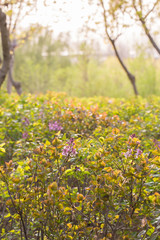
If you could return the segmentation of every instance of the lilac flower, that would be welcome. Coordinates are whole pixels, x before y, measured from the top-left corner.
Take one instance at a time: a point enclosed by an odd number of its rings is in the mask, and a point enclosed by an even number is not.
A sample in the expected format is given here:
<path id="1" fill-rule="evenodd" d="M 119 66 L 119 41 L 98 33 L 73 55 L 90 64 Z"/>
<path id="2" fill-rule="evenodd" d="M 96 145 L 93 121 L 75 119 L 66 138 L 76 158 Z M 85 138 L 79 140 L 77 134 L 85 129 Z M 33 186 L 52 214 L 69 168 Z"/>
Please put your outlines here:
<path id="1" fill-rule="evenodd" d="M 124 156 L 127 158 L 131 156 L 133 151 L 132 149 L 128 149 L 128 151 L 124 153 Z"/>
<path id="2" fill-rule="evenodd" d="M 70 155 L 70 146 L 65 146 L 62 151 L 62 155 L 67 157 L 68 156 Z"/>
<path id="3" fill-rule="evenodd" d="M 24 117 L 23 120 L 22 124 L 26 126 L 28 126 L 30 123 L 28 118 L 26 117 Z"/>
<path id="4" fill-rule="evenodd" d="M 22 135 L 23 140 L 24 139 L 27 139 L 29 137 L 28 132 L 24 132 Z"/>
<path id="5" fill-rule="evenodd" d="M 53 131 L 59 131 L 63 129 L 58 123 L 57 121 L 54 122 L 50 121 L 48 125 L 49 127 L 49 131 L 55 130 Z"/>
<path id="6" fill-rule="evenodd" d="M 75 149 L 73 147 L 68 145 L 69 146 L 65 146 L 62 151 L 62 155 L 68 157 L 69 156 L 74 157 L 77 153 Z"/>
<path id="7" fill-rule="evenodd" d="M 70 138 L 70 140 L 66 143 L 69 145 L 70 145 L 74 146 L 75 145 L 74 140 L 74 138 Z"/>
<path id="8" fill-rule="evenodd" d="M 130 137 L 131 138 L 135 138 L 137 136 L 135 134 L 131 134 Z"/>
<path id="9" fill-rule="evenodd" d="M 138 141 L 134 142 L 136 141 L 131 139 L 135 139 L 134 138 L 138 140 L 135 134 L 131 134 L 129 137 L 129 141 L 127 142 L 132 143 L 133 142 L 137 144 L 138 146 L 140 143 L 140 141 Z"/>
<path id="10" fill-rule="evenodd" d="M 142 154 L 143 153 L 141 149 L 138 148 L 135 154 L 135 157 L 138 158 L 138 156 Z"/>
<path id="11" fill-rule="evenodd" d="M 75 143 L 74 144 L 74 140 L 72 137 L 67 143 L 66 147 L 65 145 L 62 151 L 62 155 L 66 157 L 70 157 L 68 156 L 74 157 L 77 153 L 74 147 Z"/>
<path id="12" fill-rule="evenodd" d="M 154 144 L 155 142 L 154 146 L 160 149 L 160 141 L 154 140 Z"/>

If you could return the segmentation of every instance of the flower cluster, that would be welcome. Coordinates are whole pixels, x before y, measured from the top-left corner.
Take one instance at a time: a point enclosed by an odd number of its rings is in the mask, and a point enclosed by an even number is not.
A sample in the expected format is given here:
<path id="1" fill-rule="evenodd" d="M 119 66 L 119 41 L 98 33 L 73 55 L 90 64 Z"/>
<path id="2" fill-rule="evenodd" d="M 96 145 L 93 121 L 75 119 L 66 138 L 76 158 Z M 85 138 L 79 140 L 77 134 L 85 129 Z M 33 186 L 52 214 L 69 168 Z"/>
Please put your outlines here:
<path id="1" fill-rule="evenodd" d="M 159 150 L 160 148 L 160 141 L 156 140 L 152 141 L 154 142 L 154 146 L 158 148 Z"/>
<path id="2" fill-rule="evenodd" d="M 136 151 L 135 156 L 137 158 L 143 153 L 141 149 L 138 148 Z"/>
<path id="3" fill-rule="evenodd" d="M 124 153 L 124 156 L 127 158 L 131 156 L 133 152 L 133 150 L 132 149 L 128 149 L 127 152 Z"/>
<path id="4" fill-rule="evenodd" d="M 63 129 L 62 126 L 61 127 L 57 121 L 54 121 L 56 122 L 50 121 L 48 125 L 49 127 L 49 131 L 55 130 L 53 131 L 59 131 Z"/>
<path id="5" fill-rule="evenodd" d="M 128 158 L 132 156 L 132 157 L 137 158 L 144 152 L 139 148 L 140 144 L 140 142 L 138 138 L 137 138 L 135 134 L 133 134 L 129 136 L 128 142 L 130 146 L 129 147 L 125 153 L 121 153 L 126 157 L 124 158 Z"/>
<path id="6" fill-rule="evenodd" d="M 130 138 L 134 139 L 132 138 L 136 138 L 136 135 L 135 134 L 131 134 L 130 137 Z"/>
<path id="7" fill-rule="evenodd" d="M 72 137 L 67 143 L 67 145 L 63 148 L 62 155 L 66 157 L 70 157 L 68 156 L 74 157 L 77 153 L 74 147 L 75 143 L 74 144 L 74 140 Z"/>
<path id="8" fill-rule="evenodd" d="M 25 116 L 22 120 L 22 124 L 25 126 L 28 126 L 30 123 L 29 119 L 26 117 Z"/>
<path id="9" fill-rule="evenodd" d="M 126 151 L 123 155 L 127 158 L 131 157 L 132 155 L 136 156 L 134 157 L 137 158 L 143 153 L 141 149 L 139 148 L 137 148 L 136 151 L 133 151 L 133 149 L 128 149 L 127 152 Z"/>
<path id="10" fill-rule="evenodd" d="M 128 142 L 129 144 L 133 144 L 138 145 L 140 144 L 140 140 L 137 138 L 135 134 L 131 134 L 129 137 Z"/>
<path id="11" fill-rule="evenodd" d="M 22 137 L 23 139 L 27 139 L 29 136 L 28 132 L 23 132 Z"/>

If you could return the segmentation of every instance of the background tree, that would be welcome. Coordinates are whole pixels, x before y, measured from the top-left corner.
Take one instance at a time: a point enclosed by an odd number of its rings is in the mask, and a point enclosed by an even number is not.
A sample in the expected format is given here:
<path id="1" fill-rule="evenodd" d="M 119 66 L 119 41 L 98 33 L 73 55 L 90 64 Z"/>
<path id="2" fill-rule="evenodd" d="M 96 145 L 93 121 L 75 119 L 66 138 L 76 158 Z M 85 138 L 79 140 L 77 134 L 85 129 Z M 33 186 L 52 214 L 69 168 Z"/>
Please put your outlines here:
<path id="1" fill-rule="evenodd" d="M 136 16 L 141 24 L 148 38 L 152 45 L 156 50 L 158 53 L 159 55 L 160 53 L 160 49 L 157 44 L 155 40 L 154 39 L 153 34 L 151 34 L 153 28 L 152 23 L 153 25 L 153 20 L 156 14 L 159 14 L 160 8 L 160 1 L 158 0 L 151 1 L 137 0 L 132 0 L 131 3 L 131 9 L 132 7 L 135 11 Z M 154 13 L 154 17 L 153 15 Z"/>
<path id="2" fill-rule="evenodd" d="M 57 37 L 54 36 L 52 31 L 50 31 L 46 28 L 41 28 L 41 31 L 34 31 L 31 39 L 27 39 L 24 44 L 23 44 L 16 50 L 15 55 L 15 63 L 14 76 L 21 82 L 23 86 L 25 91 L 33 93 L 37 92 L 41 92 L 45 93 L 48 90 L 63 91 L 67 77 L 67 71 L 71 64 L 69 56 L 68 57 L 69 52 L 69 48 L 68 43 L 67 36 L 61 35 Z M 37 30 L 40 26 L 35 27 Z"/>
<path id="3" fill-rule="evenodd" d="M 125 19 L 123 15 L 126 13 L 124 11 L 123 14 L 120 10 L 121 2 L 114 0 L 106 1 L 102 0 L 98 0 L 98 4 L 99 10 L 101 7 L 101 11 L 103 18 L 104 19 L 102 19 L 105 31 L 105 33 L 114 50 L 116 56 L 121 66 L 125 72 L 132 85 L 135 95 L 138 95 L 138 91 L 137 89 L 135 76 L 129 71 L 121 56 L 120 55 L 117 47 L 116 44 L 117 39 L 121 36 L 123 28 L 128 26 L 127 25 L 126 22 L 123 22 Z M 88 1 L 92 4 L 94 3 L 92 1 Z"/>
<path id="4" fill-rule="evenodd" d="M 21 94 L 22 90 L 20 82 L 16 82 L 13 77 L 14 58 L 15 52 L 16 47 L 19 45 L 21 40 L 25 40 L 26 37 L 20 38 L 22 37 L 18 37 L 18 29 L 21 21 L 34 10 L 36 9 L 37 1 L 37 0 L 32 1 L 28 0 L 22 0 L 10 1 L 12 0 L 5 1 L 7 0 L 2 0 L 0 4 L 3 8 L 6 13 L 7 17 L 7 25 L 9 33 L 10 39 L 9 43 L 10 53 L 11 58 L 10 59 L 9 69 L 8 74 L 7 83 L 7 87 L 8 93 L 11 93 L 13 85 L 19 95 Z"/>
<path id="5" fill-rule="evenodd" d="M 10 58 L 9 43 L 9 37 L 7 28 L 6 23 L 6 16 L 4 12 L 3 13 L 1 9 L 0 10 L 0 25 L 1 39 L 2 49 L 3 59 L 3 63 L 1 59 L 2 66 L 0 70 L 0 87 L 1 87 L 4 81 L 8 71 L 9 67 Z"/>
<path id="6" fill-rule="evenodd" d="M 84 41 L 80 43 L 79 49 L 80 51 L 78 55 L 78 65 L 81 71 L 83 80 L 85 81 L 83 82 L 88 82 L 89 80 L 88 71 L 88 67 L 89 63 L 93 50 L 86 41 Z"/>

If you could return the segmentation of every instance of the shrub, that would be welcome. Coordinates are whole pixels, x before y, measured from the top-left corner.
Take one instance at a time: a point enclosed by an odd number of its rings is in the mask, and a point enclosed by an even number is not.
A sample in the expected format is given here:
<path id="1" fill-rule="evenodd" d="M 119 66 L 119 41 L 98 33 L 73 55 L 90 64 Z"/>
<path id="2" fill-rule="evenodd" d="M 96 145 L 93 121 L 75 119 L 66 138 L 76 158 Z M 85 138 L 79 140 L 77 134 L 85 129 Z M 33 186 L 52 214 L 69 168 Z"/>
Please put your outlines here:
<path id="1" fill-rule="evenodd" d="M 50 93 L 46 95 L 14 97 L 6 98 L 5 94 L 0 97 L 3 104 L 0 108 L 1 135 L 0 152 L 1 159 L 0 174 L 0 206 L 1 212 L 0 235 L 1 239 L 95 239 L 159 239 L 160 191 L 159 185 L 160 145 L 158 131 L 160 122 L 159 117 L 159 98 L 145 99 L 133 99 L 128 101 L 103 98 L 82 99 L 70 98 L 63 94 Z"/>

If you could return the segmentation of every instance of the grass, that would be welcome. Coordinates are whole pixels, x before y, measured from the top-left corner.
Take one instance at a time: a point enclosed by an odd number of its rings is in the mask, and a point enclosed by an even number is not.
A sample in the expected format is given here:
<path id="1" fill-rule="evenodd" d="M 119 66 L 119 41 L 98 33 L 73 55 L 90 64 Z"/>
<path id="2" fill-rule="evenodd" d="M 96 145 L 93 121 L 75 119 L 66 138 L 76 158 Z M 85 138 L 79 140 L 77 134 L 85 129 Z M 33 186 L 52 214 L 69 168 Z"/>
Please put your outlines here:
<path id="1" fill-rule="evenodd" d="M 120 97 L 129 98 L 134 96 L 132 87 L 125 73 L 121 67 L 118 61 L 115 57 L 108 57 L 104 62 L 100 62 L 100 60 L 91 58 L 89 62 L 86 66 L 81 62 L 72 63 L 68 64 L 69 60 L 62 64 L 65 59 L 61 59 L 59 63 L 53 61 L 47 62 L 47 59 L 38 59 L 34 60 L 31 55 L 25 55 L 28 53 L 21 53 L 19 49 L 17 52 L 15 62 L 14 76 L 16 81 L 22 82 L 23 92 L 28 93 L 45 93 L 49 90 L 59 92 L 66 92 L 69 96 L 84 97 L 105 96 L 107 97 L 122 98 Z M 148 57 L 141 53 L 137 58 L 131 59 L 125 59 L 124 61 L 130 72 L 135 75 L 138 90 L 140 96 L 145 97 L 152 95 L 160 95 L 160 78 L 159 80 L 160 73 L 159 64 L 160 60 L 156 60 Z M 88 81 L 85 81 L 84 76 L 84 72 L 88 77 Z"/>

